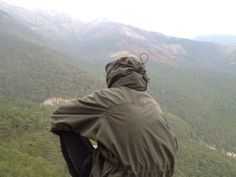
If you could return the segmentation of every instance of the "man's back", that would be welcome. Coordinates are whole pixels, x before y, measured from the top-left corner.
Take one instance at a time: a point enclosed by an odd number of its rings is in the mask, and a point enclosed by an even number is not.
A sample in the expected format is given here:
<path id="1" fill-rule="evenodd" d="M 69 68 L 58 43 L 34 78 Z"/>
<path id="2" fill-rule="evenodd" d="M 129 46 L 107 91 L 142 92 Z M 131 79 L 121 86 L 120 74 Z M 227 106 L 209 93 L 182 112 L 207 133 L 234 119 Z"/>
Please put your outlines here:
<path id="1" fill-rule="evenodd" d="M 106 79 L 108 88 L 96 91 L 92 94 L 80 99 L 76 100 L 70 104 L 59 108 L 52 114 L 52 121 L 53 129 L 60 131 L 71 131 L 93 140 L 97 142 L 98 148 L 92 152 L 93 159 L 90 177 L 169 177 L 173 175 L 174 166 L 177 147 L 176 138 L 169 128 L 167 122 L 163 117 L 162 112 L 158 104 L 150 95 L 145 92 L 147 87 L 148 79 L 143 63 L 137 57 L 123 57 L 107 65 L 106 70 L 107 75 Z"/>
<path id="2" fill-rule="evenodd" d="M 105 158 L 106 166 L 114 169 L 109 171 L 115 171 L 120 168 L 123 168 L 123 175 L 138 176 L 142 177 L 149 176 L 161 176 L 160 173 L 164 176 L 172 176 L 174 165 L 174 159 L 177 148 L 175 137 L 169 129 L 166 121 L 162 116 L 161 110 L 158 104 L 149 94 L 124 87 L 116 87 L 106 91 L 110 93 L 105 97 L 110 99 L 110 103 L 107 99 L 106 101 L 109 105 L 101 119 L 101 128 L 97 134 L 97 140 L 102 148 L 98 149 Z M 107 173 L 108 169 L 102 169 Z M 162 173 L 170 173 L 165 175 Z"/>

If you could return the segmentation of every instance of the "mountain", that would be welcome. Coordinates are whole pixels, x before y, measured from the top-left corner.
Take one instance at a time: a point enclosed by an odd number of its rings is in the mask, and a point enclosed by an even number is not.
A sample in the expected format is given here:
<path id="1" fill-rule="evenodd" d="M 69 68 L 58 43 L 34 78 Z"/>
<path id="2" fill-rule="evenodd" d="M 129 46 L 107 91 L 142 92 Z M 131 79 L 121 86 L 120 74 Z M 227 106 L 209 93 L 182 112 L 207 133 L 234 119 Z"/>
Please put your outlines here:
<path id="1" fill-rule="evenodd" d="M 5 5 L 0 7 L 0 125 L 0 154 L 7 154 L 0 157 L 0 176 L 15 176 L 20 173 L 24 176 L 34 176 L 35 167 L 40 166 L 38 176 L 67 176 L 59 150 L 57 138 L 48 133 L 50 125 L 48 119 L 49 114 L 53 111 L 54 107 L 50 108 L 43 107 L 41 103 L 48 98 L 69 99 L 75 97 L 80 97 L 105 86 L 104 81 L 104 65 L 111 60 L 111 56 L 118 51 L 127 50 L 137 53 L 146 52 L 150 55 L 147 64 L 148 75 L 151 79 L 149 91 L 161 104 L 166 116 L 178 138 L 180 149 L 177 160 L 176 177 L 200 176 L 233 177 L 236 173 L 236 161 L 225 154 L 236 153 L 236 145 L 234 140 L 236 136 L 236 109 L 236 52 L 235 47 L 189 40 L 167 36 L 156 32 L 147 31 L 123 24 L 107 21 L 97 21 L 85 24 L 60 13 L 53 13 L 38 11 L 29 11 L 22 8 Z M 29 169 L 19 165 L 16 161 L 25 161 Z"/>
<path id="2" fill-rule="evenodd" d="M 0 94 L 5 96 L 19 98 L 23 98 L 36 101 L 42 101 L 50 97 L 63 96 L 63 97 L 82 96 L 97 88 L 101 86 L 100 82 L 100 78 L 96 76 L 96 74 L 87 70 L 73 58 L 64 54 L 58 50 L 49 43 L 45 42 L 44 39 L 40 39 L 39 35 L 35 33 L 22 23 L 7 13 L 1 10 L 0 13 L 0 59 L 1 64 L 0 69 L 1 74 L 0 79 L 1 85 Z"/>
<path id="3" fill-rule="evenodd" d="M 208 68 L 211 67 L 213 68 L 226 66 L 232 63 L 235 59 L 236 48 L 230 48 L 223 46 L 204 42 L 200 42 L 166 36 L 162 34 L 143 30 L 130 26 L 108 21 L 96 22 L 85 24 L 79 24 L 72 27 L 70 32 L 65 26 L 60 26 L 60 37 L 50 36 L 54 39 L 55 45 L 59 46 L 65 53 L 75 56 L 85 56 L 85 59 L 92 62 L 97 61 L 96 64 L 102 62 L 104 63 L 104 58 L 121 50 L 127 50 L 136 53 L 140 53 L 140 51 L 148 53 L 151 60 L 175 66 L 182 66 Z M 46 36 L 43 34 L 48 34 L 47 32 L 43 32 L 42 36 Z M 56 30 L 53 34 L 57 34 Z M 49 31 L 53 31 L 51 28 Z M 67 28 L 67 23 L 65 25 Z"/>
<path id="4" fill-rule="evenodd" d="M 195 38 L 195 40 L 200 41 L 210 42 L 215 43 L 226 45 L 231 45 L 236 46 L 236 35 L 201 35 L 203 36 L 199 36 Z"/>
<path id="5" fill-rule="evenodd" d="M 22 22 L 30 29 L 45 39 L 47 39 L 61 50 L 75 57 L 79 56 L 92 63 L 105 65 L 103 64 L 107 61 L 109 56 L 118 51 L 123 50 L 128 50 L 136 53 L 147 52 L 152 60 L 159 62 L 166 63 L 173 66 L 182 66 L 208 68 L 213 67 L 211 68 L 226 66 L 235 61 L 236 46 L 235 48 L 205 42 L 201 42 L 167 36 L 156 32 L 147 31 L 130 26 L 105 20 L 100 20 L 87 23 L 83 23 L 64 14 L 60 13 L 54 13 L 37 10 L 38 11 L 30 11 L 22 8 L 9 6 L 5 5 L 3 9 L 11 13 L 12 16 Z"/>

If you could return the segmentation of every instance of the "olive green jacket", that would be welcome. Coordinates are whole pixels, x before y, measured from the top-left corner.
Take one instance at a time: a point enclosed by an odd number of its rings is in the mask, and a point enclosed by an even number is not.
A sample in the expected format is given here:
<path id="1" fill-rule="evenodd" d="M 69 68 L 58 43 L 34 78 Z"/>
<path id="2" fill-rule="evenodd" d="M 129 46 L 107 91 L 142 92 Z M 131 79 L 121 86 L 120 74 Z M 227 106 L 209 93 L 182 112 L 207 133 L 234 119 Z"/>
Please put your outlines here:
<path id="1" fill-rule="evenodd" d="M 163 117 L 162 112 L 158 104 L 149 94 L 144 91 L 146 87 L 145 83 L 139 73 L 134 72 L 126 78 L 124 77 L 120 79 L 109 88 L 96 91 L 92 94 L 80 99 L 75 100 L 70 104 L 59 108 L 53 113 L 51 121 L 54 129 L 59 130 L 67 130 L 76 132 L 98 143 L 98 147 L 95 151 L 93 157 L 93 163 L 90 177 L 169 177 L 173 175 L 177 145 L 176 139 L 169 127 L 167 122 Z M 134 89 L 136 88 L 145 88 L 143 89 Z"/>

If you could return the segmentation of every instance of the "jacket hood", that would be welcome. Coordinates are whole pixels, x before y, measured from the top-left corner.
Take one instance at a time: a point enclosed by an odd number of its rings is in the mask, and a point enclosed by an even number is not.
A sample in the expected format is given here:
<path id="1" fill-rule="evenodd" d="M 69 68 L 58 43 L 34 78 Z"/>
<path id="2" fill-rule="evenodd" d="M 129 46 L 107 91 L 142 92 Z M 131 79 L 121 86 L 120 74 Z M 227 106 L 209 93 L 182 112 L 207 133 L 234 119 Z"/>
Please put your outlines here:
<path id="1" fill-rule="evenodd" d="M 149 80 L 146 73 L 145 66 L 141 59 L 135 56 L 130 56 L 128 57 L 123 57 L 116 60 L 112 62 L 107 64 L 105 69 L 106 71 L 106 78 L 107 86 L 108 88 L 112 87 L 123 86 L 140 91 L 145 91 L 147 88 L 147 84 Z"/>

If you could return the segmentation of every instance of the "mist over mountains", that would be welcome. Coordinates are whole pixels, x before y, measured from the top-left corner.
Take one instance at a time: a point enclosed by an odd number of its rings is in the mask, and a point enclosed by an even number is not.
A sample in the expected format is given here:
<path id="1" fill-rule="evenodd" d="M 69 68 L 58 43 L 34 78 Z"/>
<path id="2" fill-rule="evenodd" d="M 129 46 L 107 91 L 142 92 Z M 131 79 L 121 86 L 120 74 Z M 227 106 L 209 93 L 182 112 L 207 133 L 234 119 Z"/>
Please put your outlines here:
<path id="1" fill-rule="evenodd" d="M 195 39 L 199 41 L 203 41 L 215 43 L 226 45 L 229 45 L 236 46 L 236 35 L 201 35 L 203 36 L 199 36 L 195 38 Z"/>
<path id="2" fill-rule="evenodd" d="M 160 103 L 168 120 L 179 138 L 180 150 L 176 170 L 176 177 L 202 176 L 229 177 L 234 177 L 236 173 L 236 162 L 234 158 L 226 155 L 228 153 L 236 154 L 236 108 L 236 47 L 227 45 L 183 39 L 164 35 L 159 33 L 144 30 L 131 26 L 109 21 L 96 21 L 89 23 L 84 23 L 63 14 L 40 11 L 34 11 L 4 4 L 0 6 L 0 126 L 1 137 L 0 152 L 8 155 L 0 158 L 0 166 L 4 167 L 5 174 L 18 174 L 7 166 L 12 166 L 16 169 L 25 168 L 16 163 L 16 159 L 26 161 L 30 159 L 33 161 L 32 170 L 39 164 L 42 170 L 48 174 L 40 172 L 38 176 L 66 176 L 66 171 L 60 157 L 57 139 L 48 133 L 49 126 L 48 117 L 52 108 L 43 108 L 39 106 L 46 99 L 56 97 L 67 99 L 75 97 L 81 97 L 97 89 L 105 87 L 104 74 L 104 67 L 114 53 L 124 50 L 138 54 L 145 52 L 149 54 L 149 60 L 147 64 L 148 73 L 151 79 L 149 91 Z M 34 170 L 30 171 L 26 169 L 22 174 L 33 174 Z M 52 142 L 46 144 L 50 138 Z"/>
<path id="3" fill-rule="evenodd" d="M 234 62 L 235 48 L 209 43 L 195 41 L 167 36 L 156 32 L 147 31 L 130 26 L 108 21 L 96 21 L 88 23 L 84 23 L 61 13 L 46 12 L 39 10 L 35 11 L 17 7 L 5 5 L 4 9 L 9 12 L 14 19 L 27 27 L 34 33 L 38 35 L 42 38 L 47 39 L 49 43 L 59 48 L 65 52 L 76 57 L 80 56 L 86 60 L 101 60 L 115 52 L 122 50 L 129 50 L 136 53 L 145 52 L 149 53 L 151 59 L 159 62 L 166 63 L 170 65 L 196 67 L 219 67 L 226 66 Z"/>

